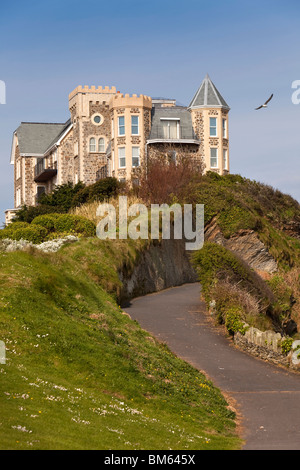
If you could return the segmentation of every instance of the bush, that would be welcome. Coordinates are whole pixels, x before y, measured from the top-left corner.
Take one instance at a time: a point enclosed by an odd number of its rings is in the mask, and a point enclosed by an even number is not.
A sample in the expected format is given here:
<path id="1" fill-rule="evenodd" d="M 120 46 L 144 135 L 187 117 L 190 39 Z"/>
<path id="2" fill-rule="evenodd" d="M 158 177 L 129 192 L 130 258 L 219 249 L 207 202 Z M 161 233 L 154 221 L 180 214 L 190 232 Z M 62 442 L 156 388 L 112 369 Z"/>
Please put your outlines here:
<path id="1" fill-rule="evenodd" d="M 281 341 L 281 350 L 283 355 L 288 355 L 292 348 L 293 340 L 292 338 L 287 337 Z"/>
<path id="2" fill-rule="evenodd" d="M 53 210 L 53 206 L 44 205 L 32 206 L 28 206 L 24 205 L 21 209 L 17 211 L 13 224 L 16 221 L 21 221 L 26 222 L 30 224 L 37 216 L 47 214 L 53 213 L 54 209 Z M 55 208 L 55 212 L 58 213 L 62 213 L 66 212 L 64 208 L 60 206 L 56 206 Z"/>
<path id="3" fill-rule="evenodd" d="M 78 207 L 83 204 L 88 202 L 92 202 L 96 200 L 100 201 L 100 202 L 111 197 L 115 196 L 118 192 L 119 188 L 119 184 L 116 178 L 110 177 L 102 179 L 95 183 L 91 185 L 81 188 L 74 196 L 71 203 L 72 208 Z"/>
<path id="4" fill-rule="evenodd" d="M 11 238 L 11 234 L 17 230 L 17 229 L 21 229 L 30 227 L 30 224 L 26 222 L 13 222 L 4 228 L 5 229 L 0 230 L 0 239 Z"/>
<path id="5" fill-rule="evenodd" d="M 33 219 L 32 224 L 41 226 L 47 229 L 48 232 L 54 232 L 55 230 L 55 222 L 60 215 L 61 214 L 57 214 L 53 213 L 52 214 L 48 214 L 37 216 L 37 217 Z"/>
<path id="6" fill-rule="evenodd" d="M 243 312 L 241 308 L 237 307 L 232 307 L 227 310 L 225 318 L 225 325 L 227 329 L 230 334 L 235 334 L 236 332 L 240 332 L 243 336 L 245 333 L 247 328 L 244 324 L 243 319 L 242 321 L 243 313 Z"/>
<path id="7" fill-rule="evenodd" d="M 81 216 L 74 215 L 68 214 L 57 215 L 54 226 L 56 232 L 72 233 L 81 234 L 85 236 L 91 236 L 91 237 L 96 235 L 96 225 L 91 221 Z"/>
<path id="8" fill-rule="evenodd" d="M 83 183 L 79 182 L 78 184 L 74 185 L 71 183 L 64 184 L 56 187 L 52 193 L 48 194 L 44 194 L 40 197 L 39 202 L 39 206 L 52 206 L 52 213 L 53 211 L 53 207 L 57 208 L 58 207 L 62 209 L 65 213 L 69 211 L 72 206 L 72 201 L 76 193 L 80 191 L 84 187 Z M 61 212 L 57 211 L 55 208 L 55 212 Z"/>
<path id="9" fill-rule="evenodd" d="M 19 228 L 13 231 L 11 231 L 8 238 L 15 240 L 20 240 L 22 239 L 32 243 L 37 244 L 41 243 L 46 240 L 47 234 L 47 229 L 41 226 L 28 226 L 30 227 Z"/>

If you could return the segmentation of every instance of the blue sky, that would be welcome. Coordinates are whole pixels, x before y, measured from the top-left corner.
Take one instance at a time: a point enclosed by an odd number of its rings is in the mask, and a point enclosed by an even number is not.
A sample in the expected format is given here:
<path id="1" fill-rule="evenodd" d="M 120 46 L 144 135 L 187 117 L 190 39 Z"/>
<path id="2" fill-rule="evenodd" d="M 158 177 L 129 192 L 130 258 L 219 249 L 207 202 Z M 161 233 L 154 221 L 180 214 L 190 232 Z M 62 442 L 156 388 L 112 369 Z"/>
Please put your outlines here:
<path id="1" fill-rule="evenodd" d="M 69 118 L 68 95 L 77 85 L 113 85 L 122 92 L 174 98 L 182 104 L 188 105 L 207 72 L 231 108 L 229 125 L 231 172 L 272 185 L 300 201 L 300 105 L 292 104 L 292 82 L 300 79 L 299 45 L 300 41 L 300 4 L 297 0 L 248 1 L 234 0 L 209 2 L 201 0 L 151 0 L 96 1 L 92 0 L 12 1 L 2 0 L 0 6 L 0 79 L 6 82 L 6 104 L 0 106 L 0 225 L 4 220 L 4 210 L 13 207 L 13 170 L 9 162 L 13 132 L 22 121 L 45 122 L 64 122 Z M 253 111 L 256 107 L 267 99 L 272 92 L 274 97 L 268 109 Z"/>

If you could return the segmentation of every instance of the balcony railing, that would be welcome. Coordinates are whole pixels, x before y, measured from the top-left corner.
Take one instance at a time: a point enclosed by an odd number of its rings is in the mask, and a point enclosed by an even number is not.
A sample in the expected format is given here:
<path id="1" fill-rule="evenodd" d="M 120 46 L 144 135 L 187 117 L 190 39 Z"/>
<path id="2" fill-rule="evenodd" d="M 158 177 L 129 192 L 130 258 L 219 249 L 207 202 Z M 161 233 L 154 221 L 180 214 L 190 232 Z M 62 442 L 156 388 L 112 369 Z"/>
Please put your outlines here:
<path id="1" fill-rule="evenodd" d="M 43 159 L 39 161 L 38 162 L 34 169 L 34 181 L 37 182 L 45 182 L 49 180 L 54 177 L 57 173 L 57 162 L 53 162 L 55 164 L 46 166 L 45 164 L 45 160 Z"/>
<path id="2" fill-rule="evenodd" d="M 149 139 L 150 140 L 173 141 L 181 141 L 188 140 L 199 141 L 199 140 L 192 127 L 179 125 L 176 127 L 170 127 L 159 125 L 161 126 L 157 126 L 153 125 L 151 129 L 151 133 Z"/>

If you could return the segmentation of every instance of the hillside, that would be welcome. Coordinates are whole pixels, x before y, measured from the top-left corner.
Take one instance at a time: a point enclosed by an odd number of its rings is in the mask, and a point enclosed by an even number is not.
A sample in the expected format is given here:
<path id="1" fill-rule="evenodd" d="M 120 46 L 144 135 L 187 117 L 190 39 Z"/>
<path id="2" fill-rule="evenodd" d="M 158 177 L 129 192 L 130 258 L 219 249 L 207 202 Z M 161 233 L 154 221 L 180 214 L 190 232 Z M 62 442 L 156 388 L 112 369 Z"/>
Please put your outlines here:
<path id="1" fill-rule="evenodd" d="M 58 253 L 46 254 L 33 249 L 0 254 L 1 311 L 0 322 L 0 337 L 7 345 L 7 363 L 0 366 L 1 377 L 0 406 L 0 449 L 226 449 L 239 448 L 240 442 L 236 434 L 234 416 L 220 392 L 198 371 L 173 355 L 164 344 L 158 342 L 123 313 L 117 302 L 121 286 L 117 270 L 123 267 L 128 273 L 132 269 L 142 247 L 138 242 L 104 242 L 95 238 L 82 238 L 79 242 L 63 247 Z"/>
<path id="2" fill-rule="evenodd" d="M 7 346 L 7 363 L 1 366 L 1 399 L 0 448 L 8 449 L 238 449 L 241 444 L 236 431 L 235 416 L 220 391 L 199 372 L 172 354 L 165 345 L 158 342 L 125 314 L 119 306 L 126 278 L 130 278 L 145 252 L 150 253 L 148 241 L 119 240 L 101 241 L 95 235 L 95 209 L 98 202 L 88 202 L 69 213 L 38 215 L 38 209 L 31 211 L 30 222 L 16 222 L 1 231 L 0 272 L 0 338 Z M 234 175 L 222 176 L 210 173 L 198 180 L 187 180 L 174 191 L 166 202 L 205 204 L 205 246 L 191 257 L 198 274 L 203 294 L 209 310 L 213 302 L 217 321 L 225 325 L 230 335 L 237 331 L 243 332 L 245 323 L 265 330 L 270 328 L 297 339 L 300 322 L 300 207 L 296 200 L 268 186 Z M 7 238 L 18 241 L 25 238 L 36 244 L 71 235 L 79 241 L 63 246 L 57 253 L 43 253 L 31 245 L 20 251 L 7 252 Z"/>

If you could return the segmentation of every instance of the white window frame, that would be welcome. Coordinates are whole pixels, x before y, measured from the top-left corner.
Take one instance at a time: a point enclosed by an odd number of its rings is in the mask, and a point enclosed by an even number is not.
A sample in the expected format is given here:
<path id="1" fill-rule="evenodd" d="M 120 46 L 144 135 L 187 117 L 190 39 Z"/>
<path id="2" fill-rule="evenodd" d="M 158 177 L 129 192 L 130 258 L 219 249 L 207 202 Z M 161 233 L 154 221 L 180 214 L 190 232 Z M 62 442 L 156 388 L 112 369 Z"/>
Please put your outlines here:
<path id="1" fill-rule="evenodd" d="M 132 167 L 134 167 L 135 168 L 140 166 L 140 147 L 136 146 L 133 146 L 132 149 Z M 134 165 L 134 159 L 137 159 L 138 163 L 137 165 Z M 134 155 L 134 151 L 136 151 L 137 149 L 137 154 Z"/>
<path id="2" fill-rule="evenodd" d="M 118 136 L 125 136 L 125 115 L 121 116 L 119 116 L 118 119 Z M 124 124 L 120 124 L 121 119 L 123 119 L 124 120 Z M 121 130 L 122 128 L 122 132 L 120 132 Z"/>
<path id="3" fill-rule="evenodd" d="M 21 188 L 17 188 L 16 193 L 16 207 L 22 206 L 21 205 Z"/>
<path id="4" fill-rule="evenodd" d="M 210 168 L 219 168 L 218 161 L 218 148 L 214 147 L 213 147 L 211 148 L 210 149 Z M 212 163 L 212 159 L 216 159 L 216 165 L 213 166 Z M 212 155 L 212 151 L 216 151 L 215 156 Z"/>
<path id="5" fill-rule="evenodd" d="M 96 152 L 96 138 L 94 137 L 90 137 L 89 142 L 89 153 L 93 153 Z M 93 144 L 92 142 L 93 140 Z"/>
<path id="6" fill-rule="evenodd" d="M 126 148 L 124 147 L 118 147 L 118 158 L 119 168 L 126 168 Z M 121 160 L 123 160 L 124 158 L 124 164 L 125 165 L 121 164 Z"/>
<path id="7" fill-rule="evenodd" d="M 98 140 L 98 152 L 100 153 L 104 153 L 105 151 L 105 141 L 104 137 L 100 137 Z M 100 142 L 101 140 L 101 144 Z"/>
<path id="8" fill-rule="evenodd" d="M 166 122 L 176 122 L 176 136 L 175 140 L 180 138 L 180 118 L 161 117 L 160 119 L 162 122 L 162 124 Z M 168 123 L 168 129 L 169 127 L 168 133 L 168 137 L 166 138 L 170 140 L 174 139 L 170 137 L 170 127 Z"/>
<path id="9" fill-rule="evenodd" d="M 131 134 L 135 136 L 135 135 L 139 135 L 139 116 L 137 115 L 131 115 Z M 133 118 L 137 118 L 137 124 L 133 124 Z M 133 132 L 134 127 L 135 128 L 137 129 L 137 132 Z"/>
<path id="10" fill-rule="evenodd" d="M 222 118 L 222 126 L 223 138 L 227 138 L 227 122 L 226 118 Z"/>
<path id="11" fill-rule="evenodd" d="M 210 118 L 209 116 L 209 133 L 210 137 L 216 137 L 218 136 L 217 127 L 217 117 L 215 117 L 211 116 Z M 212 125 L 211 122 L 212 119 L 216 120 L 215 121 L 215 125 Z M 212 129 L 215 129 L 215 134 L 212 134 Z"/>
<path id="12" fill-rule="evenodd" d="M 228 170 L 228 153 L 227 149 L 223 149 L 223 168 L 224 170 Z"/>
<path id="13" fill-rule="evenodd" d="M 19 179 L 21 176 L 21 160 L 19 160 L 21 159 L 17 160 L 16 169 L 16 179 Z"/>

